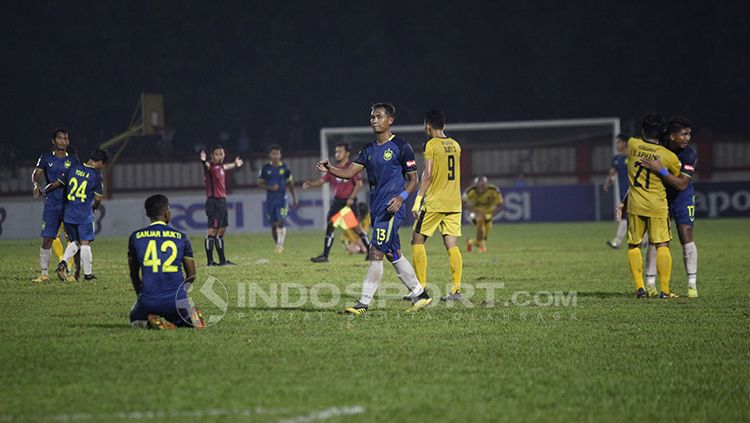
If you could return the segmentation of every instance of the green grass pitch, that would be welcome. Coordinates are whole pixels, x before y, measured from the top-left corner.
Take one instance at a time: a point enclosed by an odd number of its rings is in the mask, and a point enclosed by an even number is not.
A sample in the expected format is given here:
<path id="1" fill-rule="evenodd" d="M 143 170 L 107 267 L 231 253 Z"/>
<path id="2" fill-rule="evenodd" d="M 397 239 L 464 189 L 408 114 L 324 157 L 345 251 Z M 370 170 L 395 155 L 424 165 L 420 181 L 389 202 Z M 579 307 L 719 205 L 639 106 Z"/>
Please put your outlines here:
<path id="1" fill-rule="evenodd" d="M 228 289 L 228 309 L 222 320 L 205 330 L 149 331 L 130 329 L 126 316 L 135 299 L 128 277 L 125 238 L 98 239 L 93 246 L 96 282 L 34 284 L 40 240 L 0 242 L 0 308 L 2 312 L 0 360 L 0 422 L 11 421 L 288 421 L 692 421 L 748 421 L 750 415 L 750 307 L 748 254 L 750 219 L 700 220 L 695 228 L 699 257 L 699 299 L 684 298 L 687 289 L 679 241 L 672 242 L 673 270 L 672 289 L 684 296 L 675 300 L 635 300 L 624 250 L 610 250 L 604 243 L 615 231 L 614 223 L 497 225 L 492 230 L 488 254 L 464 253 L 464 285 L 503 284 L 489 303 L 486 290 L 477 288 L 472 307 L 436 304 L 414 316 L 403 314 L 407 306 L 394 289 L 379 293 L 382 306 L 372 309 L 367 318 L 348 318 L 335 312 L 357 300 L 344 286 L 354 283 L 358 289 L 368 266 L 361 256 L 347 256 L 337 239 L 329 264 L 312 264 L 308 258 L 321 253 L 322 231 L 288 232 L 286 253 L 274 254 L 270 234 L 227 235 L 228 256 L 238 267 L 206 268 L 201 237 L 192 237 L 200 277 L 213 276 Z M 341 293 L 340 303 L 320 309 L 309 301 L 303 304 L 257 302 L 253 308 L 238 295 L 260 287 L 266 294 L 283 283 L 304 285 L 333 284 Z M 428 240 L 428 281 L 442 290 L 449 280 L 447 256 L 438 238 Z M 385 264 L 384 283 L 398 284 L 393 267 Z M 331 303 L 332 288 L 317 291 L 319 301 Z M 408 258 L 410 230 L 402 228 L 401 237 Z M 562 291 L 565 301 L 555 304 L 550 294 Z M 464 227 L 464 235 L 473 234 L 473 227 Z"/>

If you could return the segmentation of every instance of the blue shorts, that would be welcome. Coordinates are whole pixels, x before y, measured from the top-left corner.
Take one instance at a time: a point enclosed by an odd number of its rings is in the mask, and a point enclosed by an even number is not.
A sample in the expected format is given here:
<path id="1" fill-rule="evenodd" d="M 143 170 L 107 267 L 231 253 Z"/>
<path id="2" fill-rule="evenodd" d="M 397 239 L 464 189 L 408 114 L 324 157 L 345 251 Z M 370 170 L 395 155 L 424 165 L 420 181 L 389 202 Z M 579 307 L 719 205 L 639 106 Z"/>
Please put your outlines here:
<path id="1" fill-rule="evenodd" d="M 677 225 L 683 225 L 694 226 L 695 214 L 695 195 L 678 195 L 669 205 L 669 211 L 674 220 Z"/>
<path id="2" fill-rule="evenodd" d="M 62 224 L 64 215 L 64 209 L 62 205 L 53 207 L 49 207 L 45 205 L 43 212 L 43 218 L 41 236 L 44 238 L 56 238 L 61 224 Z"/>
<path id="3" fill-rule="evenodd" d="M 136 321 L 146 321 L 149 314 L 156 314 L 164 318 L 179 327 L 189 327 L 193 326 L 189 311 L 186 309 L 178 309 L 174 302 L 163 304 L 154 305 L 144 304 L 138 299 L 131 309 L 129 315 L 131 322 Z"/>
<path id="4" fill-rule="evenodd" d="M 371 245 L 383 253 L 392 255 L 393 260 L 399 259 L 400 253 L 400 240 L 398 232 L 405 213 L 405 207 L 402 206 L 400 210 L 393 214 L 385 212 L 380 214 L 372 219 L 372 232 Z"/>
<path id="5" fill-rule="evenodd" d="M 280 222 L 284 223 L 288 212 L 287 202 L 285 200 L 281 202 L 266 202 L 265 206 L 266 216 L 266 221 L 271 224 Z"/>
<path id="6" fill-rule="evenodd" d="M 91 223 L 77 224 L 65 222 L 65 230 L 68 240 L 73 242 L 86 241 L 93 241 L 95 237 L 94 223 L 92 221 Z"/>

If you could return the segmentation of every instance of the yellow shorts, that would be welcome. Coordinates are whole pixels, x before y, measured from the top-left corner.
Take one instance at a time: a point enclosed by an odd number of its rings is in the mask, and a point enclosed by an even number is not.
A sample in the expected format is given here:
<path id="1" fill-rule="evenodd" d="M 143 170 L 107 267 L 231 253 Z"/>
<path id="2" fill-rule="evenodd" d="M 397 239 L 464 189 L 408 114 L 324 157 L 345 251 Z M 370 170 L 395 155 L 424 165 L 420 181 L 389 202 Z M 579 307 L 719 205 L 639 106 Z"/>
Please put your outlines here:
<path id="1" fill-rule="evenodd" d="M 628 244 L 640 244 L 643 240 L 643 236 L 648 230 L 649 242 L 655 244 L 663 243 L 671 241 L 671 231 L 669 225 L 669 221 L 668 217 L 656 217 L 640 216 L 628 213 L 627 217 L 628 233 Z"/>
<path id="2" fill-rule="evenodd" d="M 439 212 L 430 212 L 422 210 L 413 227 L 415 232 L 428 237 L 433 235 L 439 226 L 442 235 L 461 237 L 461 226 L 462 212 L 445 213 Z"/>

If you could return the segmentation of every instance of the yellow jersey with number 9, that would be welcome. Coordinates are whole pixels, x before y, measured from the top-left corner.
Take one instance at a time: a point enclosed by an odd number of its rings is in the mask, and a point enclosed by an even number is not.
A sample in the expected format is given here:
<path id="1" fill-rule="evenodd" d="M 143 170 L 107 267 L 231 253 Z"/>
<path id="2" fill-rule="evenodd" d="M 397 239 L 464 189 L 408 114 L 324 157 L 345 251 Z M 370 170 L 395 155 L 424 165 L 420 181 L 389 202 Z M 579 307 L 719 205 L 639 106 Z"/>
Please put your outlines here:
<path id="1" fill-rule="evenodd" d="M 677 156 L 672 152 L 661 145 L 647 142 L 639 138 L 630 138 L 628 142 L 627 153 L 629 188 L 627 212 L 634 215 L 652 217 L 668 217 L 668 205 L 665 186 L 659 175 L 640 165 L 639 160 L 644 159 L 658 159 L 664 168 L 677 177 L 680 173 L 681 164 Z"/>
<path id="2" fill-rule="evenodd" d="M 432 160 L 432 172 L 430 185 L 424 195 L 423 204 L 427 212 L 438 212 L 449 213 L 462 211 L 460 172 L 460 164 L 461 148 L 459 143 L 454 139 L 447 137 L 445 138 L 432 138 L 425 144 L 424 153 L 424 160 Z"/>

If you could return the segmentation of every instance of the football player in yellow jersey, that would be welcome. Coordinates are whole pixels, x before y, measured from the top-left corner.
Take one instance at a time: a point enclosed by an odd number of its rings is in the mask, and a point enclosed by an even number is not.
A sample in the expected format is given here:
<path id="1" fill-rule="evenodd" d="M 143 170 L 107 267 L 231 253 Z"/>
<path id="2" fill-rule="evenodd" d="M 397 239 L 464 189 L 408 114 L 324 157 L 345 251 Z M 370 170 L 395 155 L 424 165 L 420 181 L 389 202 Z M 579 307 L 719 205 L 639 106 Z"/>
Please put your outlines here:
<path id="1" fill-rule="evenodd" d="M 659 298 L 670 298 L 678 296 L 671 292 L 669 286 L 671 275 L 672 260 L 669 248 L 671 237 L 668 214 L 668 206 L 665 187 L 660 178 L 671 175 L 680 175 L 681 164 L 675 154 L 658 143 L 666 124 L 662 116 L 655 114 L 647 114 L 641 119 L 642 139 L 632 138 L 627 142 L 629 189 L 627 201 L 628 225 L 628 263 L 635 285 L 637 298 L 643 298 L 647 295 L 644 289 L 643 270 L 643 261 L 640 249 L 644 234 L 648 231 L 649 241 L 657 247 L 657 272 L 659 276 L 661 290 Z M 659 160 L 662 166 L 655 174 L 643 164 L 653 160 Z"/>
<path id="2" fill-rule="evenodd" d="M 425 113 L 425 133 L 431 137 L 424 145 L 424 169 L 420 186 L 412 210 L 415 220 L 412 241 L 412 257 L 417 278 L 422 286 L 426 286 L 427 258 L 424 242 L 439 228 L 448 254 L 452 284 L 451 291 L 441 299 L 447 301 L 461 301 L 460 291 L 462 274 L 462 256 L 457 245 L 461 232 L 462 211 L 460 177 L 460 163 L 461 147 L 457 141 L 444 135 L 445 117 L 441 111 L 431 110 Z"/>
<path id="3" fill-rule="evenodd" d="M 472 246 L 477 245 L 480 253 L 486 253 L 486 241 L 494 218 L 502 209 L 503 198 L 501 192 L 496 186 L 489 184 L 486 176 L 480 176 L 475 178 L 474 185 L 469 187 L 463 197 L 463 201 L 471 213 L 470 216 L 473 222 L 476 226 L 476 239 L 469 239 L 467 242 L 467 251 L 472 251 Z"/>

